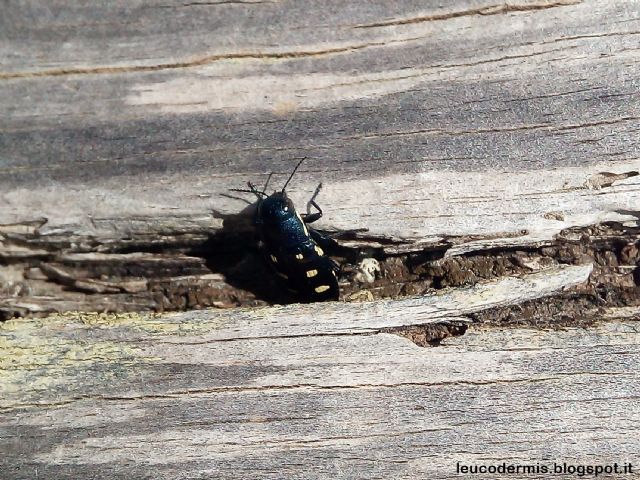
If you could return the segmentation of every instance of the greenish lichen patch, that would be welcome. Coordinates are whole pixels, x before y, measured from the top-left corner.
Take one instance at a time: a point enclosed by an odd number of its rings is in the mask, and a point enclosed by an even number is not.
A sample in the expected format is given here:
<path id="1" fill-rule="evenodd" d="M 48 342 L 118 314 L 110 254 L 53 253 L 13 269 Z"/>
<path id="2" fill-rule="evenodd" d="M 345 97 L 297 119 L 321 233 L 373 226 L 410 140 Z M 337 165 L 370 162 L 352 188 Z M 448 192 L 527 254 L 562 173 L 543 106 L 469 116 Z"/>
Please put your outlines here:
<path id="1" fill-rule="evenodd" d="M 130 343 L 105 340 L 78 342 L 72 333 L 75 325 L 68 325 L 78 322 L 79 318 L 72 316 L 59 316 L 45 319 L 21 320 L 12 320 L 0 325 L 0 408 L 8 408 L 37 401 L 42 398 L 55 398 L 61 402 L 72 399 L 73 384 L 90 383 L 109 385 L 114 378 L 126 376 L 130 366 L 156 361 L 153 357 L 146 355 L 140 347 Z"/>

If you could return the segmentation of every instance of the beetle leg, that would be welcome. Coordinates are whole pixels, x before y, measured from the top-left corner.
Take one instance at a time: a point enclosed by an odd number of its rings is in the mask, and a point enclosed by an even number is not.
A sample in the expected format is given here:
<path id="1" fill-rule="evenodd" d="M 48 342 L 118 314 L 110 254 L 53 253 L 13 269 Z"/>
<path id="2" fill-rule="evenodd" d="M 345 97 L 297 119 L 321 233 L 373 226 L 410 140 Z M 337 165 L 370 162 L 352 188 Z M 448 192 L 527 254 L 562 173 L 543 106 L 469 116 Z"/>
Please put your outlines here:
<path id="1" fill-rule="evenodd" d="M 310 205 L 312 205 L 319 211 L 315 213 L 309 213 L 302 215 L 302 218 L 304 222 L 308 224 L 316 221 L 320 219 L 323 215 L 323 213 L 319 206 L 314 202 L 310 202 Z"/>
<path id="2" fill-rule="evenodd" d="M 264 192 L 258 190 L 255 185 L 250 182 L 248 182 L 248 185 L 250 189 L 250 191 L 258 197 L 258 199 L 261 199 L 268 195 L 266 195 Z"/>
<path id="3" fill-rule="evenodd" d="M 255 195 L 260 200 L 268 196 L 265 193 L 258 190 L 257 189 L 253 183 L 249 182 L 247 184 L 249 188 L 250 189 L 237 189 L 233 188 L 229 190 L 231 191 L 240 192 L 251 193 Z"/>
<path id="4" fill-rule="evenodd" d="M 309 228 L 309 232 L 312 239 L 324 250 L 328 251 L 334 248 L 336 244 L 334 240 L 327 236 L 321 233 L 314 229 Z"/>
<path id="5" fill-rule="evenodd" d="M 328 258 L 329 260 L 332 264 L 336 272 L 339 272 L 340 276 L 342 273 L 342 265 L 339 264 L 335 261 L 329 257 Z"/>
<path id="6" fill-rule="evenodd" d="M 337 245 L 335 241 L 331 238 L 321 233 L 316 230 L 310 228 L 309 231 L 311 237 L 317 245 L 318 244 L 326 253 L 335 252 Z M 335 272 L 342 272 L 342 266 L 335 261 L 327 255 L 324 256 L 331 264 Z"/>
<path id="7" fill-rule="evenodd" d="M 319 193 L 322 187 L 322 182 L 317 187 L 314 193 L 310 199 L 307 203 L 307 213 L 302 216 L 304 223 L 311 223 L 316 221 L 322 217 L 323 215 L 322 209 L 319 206 L 315 201 L 315 200 Z M 312 205 L 317 211 L 316 213 L 311 213 L 311 209 Z"/>

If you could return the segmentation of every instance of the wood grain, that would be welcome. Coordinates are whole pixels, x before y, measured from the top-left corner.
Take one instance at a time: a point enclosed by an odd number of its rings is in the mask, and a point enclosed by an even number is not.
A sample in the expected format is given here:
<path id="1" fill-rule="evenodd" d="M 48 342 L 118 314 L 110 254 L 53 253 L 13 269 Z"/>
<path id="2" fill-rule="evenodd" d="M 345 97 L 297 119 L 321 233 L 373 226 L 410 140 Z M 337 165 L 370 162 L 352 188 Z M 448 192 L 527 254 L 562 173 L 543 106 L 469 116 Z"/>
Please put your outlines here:
<path id="1" fill-rule="evenodd" d="M 524 1 L 505 4 L 487 1 L 423 2 L 368 2 L 366 6 L 323 2 L 166 2 L 147 4 L 115 1 L 89 7 L 61 1 L 52 4 L 7 2 L 1 21 L 6 40 L 0 50 L 1 157 L 0 184 L 3 203 L 0 224 L 47 218 L 41 233 L 66 231 L 97 236 L 128 235 L 160 231 L 168 222 L 176 229 L 187 229 L 195 223 L 212 232 L 222 225 L 209 215 L 212 208 L 227 215 L 244 209 L 244 201 L 221 196 L 249 179 L 260 182 L 274 170 L 277 185 L 300 155 L 311 157 L 292 187 L 295 200 L 303 202 L 319 181 L 324 181 L 325 228 L 368 228 L 372 234 L 429 243 L 448 235 L 475 235 L 532 241 L 550 237 L 567 226 L 635 218 L 618 212 L 636 210 L 640 197 L 637 178 L 625 178 L 639 171 L 636 49 L 640 6 L 638 1 Z M 623 176 L 609 186 L 593 188 L 592 178 L 606 172 Z"/>
<path id="2" fill-rule="evenodd" d="M 250 478 L 324 478 L 328 475 L 409 478 L 424 474 L 437 478 L 454 478 L 456 461 L 469 464 L 547 464 L 555 461 L 584 464 L 634 463 L 638 450 L 638 371 L 640 356 L 637 320 L 640 310 L 610 311 L 609 322 L 590 330 L 571 328 L 558 331 L 473 328 L 461 337 L 445 339 L 440 347 L 422 348 L 397 335 L 379 332 L 381 326 L 462 320 L 468 312 L 490 308 L 498 291 L 515 292 L 509 303 L 518 303 L 529 289 L 505 289 L 504 281 L 484 286 L 484 291 L 450 293 L 476 301 L 472 306 L 446 297 L 415 299 L 412 310 L 400 302 L 345 305 L 340 312 L 327 307 L 310 314 L 295 306 L 263 309 L 149 317 L 92 315 L 69 315 L 43 320 L 7 321 L 0 329 L 2 353 L 1 474 L 10 478 L 69 478 L 91 474 L 103 478 Z M 532 276 L 521 280 L 539 285 Z M 434 311 L 433 319 L 419 311 Z M 281 321 L 287 328 L 271 328 Z"/>
<path id="3" fill-rule="evenodd" d="M 250 180 L 260 184 L 273 172 L 272 185 L 280 186 L 299 157 L 309 157 L 290 188 L 294 201 L 302 206 L 320 181 L 325 230 L 367 229 L 341 246 L 423 259 L 420 268 L 441 270 L 439 294 L 375 302 L 207 311 L 157 316 L 73 314 L 0 323 L 0 478 L 58 478 L 456 478 L 456 463 L 525 465 L 638 463 L 640 418 L 638 324 L 640 167 L 638 65 L 640 0 L 483 0 L 364 2 L 266 0 L 50 2 L 6 0 L 0 20 L 0 310 L 34 313 L 68 309 L 159 310 L 167 299 L 148 286 L 162 274 L 181 285 L 198 278 L 197 292 L 229 286 L 229 275 L 192 253 L 222 232 L 230 245 L 246 230 L 251 201 L 228 191 Z M 406 330 L 452 326 L 470 327 L 463 336 L 442 338 L 440 347 L 419 348 Z M 492 315 L 496 324 L 592 325 L 551 330 L 488 328 Z M 589 318 L 580 317 L 580 301 L 588 305 Z M 538 472 L 525 478 L 550 478 Z"/>

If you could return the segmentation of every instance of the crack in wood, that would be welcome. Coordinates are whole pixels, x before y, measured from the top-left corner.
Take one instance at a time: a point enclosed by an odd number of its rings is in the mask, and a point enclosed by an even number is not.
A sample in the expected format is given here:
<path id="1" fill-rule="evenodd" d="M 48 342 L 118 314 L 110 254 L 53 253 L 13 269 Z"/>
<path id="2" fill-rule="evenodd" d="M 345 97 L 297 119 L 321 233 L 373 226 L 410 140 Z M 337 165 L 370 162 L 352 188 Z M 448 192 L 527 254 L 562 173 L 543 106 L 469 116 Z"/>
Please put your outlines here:
<path id="1" fill-rule="evenodd" d="M 477 8 L 439 14 L 421 16 L 409 18 L 389 20 L 389 21 L 355 25 L 353 28 L 373 28 L 430 22 L 443 21 L 462 17 L 475 16 L 487 16 L 503 14 L 513 12 L 522 12 L 544 10 L 558 7 L 575 5 L 582 3 L 582 0 L 560 0 L 548 2 L 506 3 L 490 5 Z"/>
<path id="2" fill-rule="evenodd" d="M 150 5 L 145 8 L 150 8 L 169 9 L 205 6 L 237 5 L 252 5 L 273 4 L 278 3 L 274 1 L 256 0 L 221 0 L 216 2 L 210 1 L 200 1 L 188 2 L 182 3 L 178 5 Z"/>
<path id="3" fill-rule="evenodd" d="M 430 382 L 372 383 L 365 383 L 342 385 L 321 385 L 316 383 L 285 385 L 237 386 L 194 389 L 186 389 L 179 391 L 172 391 L 161 394 L 150 394 L 125 396 L 105 395 L 85 395 L 77 396 L 61 402 L 25 403 L 16 403 L 9 407 L 0 408 L 0 412 L 5 413 L 31 407 L 42 408 L 47 408 L 72 404 L 84 400 L 96 400 L 110 402 L 138 402 L 142 400 L 153 400 L 206 397 L 210 395 L 233 394 L 286 391 L 295 392 L 300 390 L 311 391 L 340 391 L 378 389 L 390 389 L 414 387 L 435 388 L 442 388 L 462 386 L 473 386 L 488 387 L 498 385 L 525 384 L 534 384 L 560 381 L 567 377 L 596 377 L 601 376 L 634 377 L 634 373 L 624 372 L 594 372 L 587 371 L 579 372 L 557 373 L 551 376 L 510 379 L 498 379 L 473 381 L 469 380 L 461 380 Z"/>
<path id="4" fill-rule="evenodd" d="M 0 313 L 5 319 L 17 316 L 40 316 L 71 310 L 116 312 L 181 310 L 208 307 L 258 306 L 292 301 L 269 272 L 256 248 L 253 233 L 248 230 L 235 230 L 238 226 L 209 235 L 201 232 L 136 235 L 127 239 L 102 241 L 63 235 L 39 235 L 33 226 L 21 233 L 4 231 L 0 240 L 0 256 L 6 261 L 0 272 L 6 280 L 0 291 Z M 470 286 L 482 281 L 526 274 L 559 265 L 593 263 L 596 267 L 587 285 L 569 292 L 558 292 L 556 299 L 540 300 L 483 314 L 475 320 L 511 323 L 520 318 L 532 325 L 565 324 L 575 317 L 587 326 L 605 306 L 633 306 L 639 304 L 640 229 L 615 223 L 597 226 L 568 229 L 557 235 L 555 240 L 538 245 L 509 246 L 488 242 L 469 251 L 459 247 L 482 239 L 450 237 L 430 245 L 410 247 L 361 232 L 335 240 L 330 253 L 342 266 L 340 285 L 342 297 L 351 300 L 400 298 L 415 295 L 429 295 L 445 288 Z M 438 330 L 403 332 L 420 344 L 437 344 L 441 339 L 460 330 L 461 325 L 449 325 Z M 379 269 L 372 278 L 361 273 L 363 262 L 376 261 Z M 623 176 L 631 176 L 636 172 L 626 172 Z"/>
<path id="5" fill-rule="evenodd" d="M 271 52 L 265 51 L 228 53 L 202 56 L 189 61 L 169 62 L 146 65 L 135 65 L 84 67 L 71 67 L 33 71 L 11 72 L 0 72 L 0 80 L 25 79 L 31 78 L 82 75 L 126 74 L 181 69 L 199 67 L 222 61 L 229 60 L 255 59 L 259 60 L 282 59 L 281 60 L 317 57 L 346 53 L 395 44 L 416 41 L 425 37 L 417 36 L 400 39 L 387 39 L 379 41 L 354 44 L 323 49 L 293 50 L 278 52 Z M 497 63 L 507 60 L 527 58 L 557 51 L 566 51 L 567 47 L 539 52 L 532 52 L 522 55 L 507 55 L 502 57 L 458 64 L 440 64 L 422 68 L 420 73 L 398 78 L 403 79 L 424 76 L 429 71 L 435 69 L 446 69 L 477 66 L 489 63 Z M 362 83 L 378 81 L 386 82 L 399 80 L 393 78 L 392 79 L 367 80 Z M 583 0 L 577 0 L 577 4 Z"/>
<path id="6" fill-rule="evenodd" d="M 599 189 L 609 187 L 613 185 L 616 182 L 629 178 L 637 176 L 640 174 L 640 172 L 636 171 L 628 171 L 630 172 L 617 173 L 605 172 L 601 172 L 597 174 L 591 176 L 587 179 L 585 183 L 585 187 L 591 189 Z"/>
<path id="7" fill-rule="evenodd" d="M 316 57 L 345 53 L 376 47 L 384 46 L 389 44 L 409 41 L 405 39 L 400 40 L 391 40 L 354 44 L 332 48 L 301 50 L 291 50 L 279 52 L 258 51 L 254 52 L 242 52 L 208 55 L 193 59 L 188 61 L 170 62 L 148 65 L 135 65 L 88 67 L 73 67 L 33 71 L 15 72 L 0 72 L 0 80 L 10 80 L 20 78 L 54 77 L 76 75 L 126 74 L 133 73 L 180 69 L 198 67 L 221 61 L 232 60 L 252 59 L 263 60 L 294 59 Z"/>
<path id="8" fill-rule="evenodd" d="M 597 38 L 610 37 L 620 36 L 635 35 L 640 35 L 640 31 L 633 31 L 611 32 L 591 34 L 576 35 L 570 36 L 561 37 L 548 41 L 542 43 L 553 43 L 561 41 L 567 41 L 576 40 Z"/>
<path id="9" fill-rule="evenodd" d="M 407 131 L 385 132 L 378 132 L 374 134 L 368 134 L 357 136 L 346 137 L 346 140 L 379 138 L 386 137 L 396 137 L 419 135 L 442 135 L 455 136 L 511 132 L 545 130 L 550 132 L 571 130 L 616 124 L 631 121 L 637 121 L 640 117 L 621 117 L 580 124 L 556 125 L 549 123 L 493 128 L 483 128 L 464 130 L 422 129 Z M 630 177 L 621 177 L 618 179 L 628 178 Z"/>

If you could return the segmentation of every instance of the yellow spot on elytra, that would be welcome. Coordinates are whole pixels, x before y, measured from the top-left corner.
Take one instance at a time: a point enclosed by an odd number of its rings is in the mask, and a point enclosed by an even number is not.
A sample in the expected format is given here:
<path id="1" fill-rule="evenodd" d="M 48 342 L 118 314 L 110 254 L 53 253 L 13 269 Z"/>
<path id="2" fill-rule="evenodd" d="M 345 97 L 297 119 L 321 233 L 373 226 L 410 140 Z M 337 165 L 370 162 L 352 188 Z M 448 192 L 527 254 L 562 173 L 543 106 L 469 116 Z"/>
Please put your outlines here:
<path id="1" fill-rule="evenodd" d="M 270 255 L 270 257 L 273 263 L 278 263 L 277 257 L 273 255 Z"/>
<path id="2" fill-rule="evenodd" d="M 299 260 L 302 260 L 304 257 L 302 253 L 297 253 L 299 254 L 296 254 L 295 258 Z"/>
<path id="3" fill-rule="evenodd" d="M 322 256 L 324 255 L 324 251 L 318 246 L 316 244 L 315 248 L 315 252 L 316 251 L 318 255 Z"/>
<path id="4" fill-rule="evenodd" d="M 315 290 L 317 293 L 321 293 L 330 289 L 330 286 L 324 285 L 323 285 L 316 287 Z"/>
<path id="5" fill-rule="evenodd" d="M 311 269 L 313 270 L 309 270 L 306 272 L 306 276 L 309 278 L 316 276 L 318 273 L 319 272 L 315 269 Z"/>

